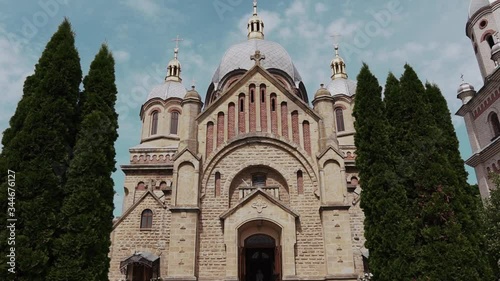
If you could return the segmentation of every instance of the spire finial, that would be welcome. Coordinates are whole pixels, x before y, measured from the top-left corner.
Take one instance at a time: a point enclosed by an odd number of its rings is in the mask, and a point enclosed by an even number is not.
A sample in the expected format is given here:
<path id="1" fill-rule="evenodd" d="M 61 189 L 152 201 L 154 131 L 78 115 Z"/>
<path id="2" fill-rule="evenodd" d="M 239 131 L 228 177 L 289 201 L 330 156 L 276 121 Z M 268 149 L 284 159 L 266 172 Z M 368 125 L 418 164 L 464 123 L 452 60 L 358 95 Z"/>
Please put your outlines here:
<path id="1" fill-rule="evenodd" d="M 263 32 L 264 28 L 264 24 L 261 18 L 258 17 L 257 10 L 257 0 L 253 0 L 253 15 L 249 20 L 247 26 L 248 32 L 248 36 L 247 34 L 248 39 L 264 39 L 264 34 Z"/>
<path id="2" fill-rule="evenodd" d="M 335 34 L 329 37 L 335 38 L 334 39 L 334 43 L 335 57 L 332 61 L 331 63 L 332 75 L 331 77 L 333 80 L 339 78 L 347 79 L 346 66 L 344 60 L 340 57 L 339 52 L 339 45 L 336 39 L 341 37 L 341 35 L 337 34 Z"/>
<path id="3" fill-rule="evenodd" d="M 462 73 L 461 76 L 462 83 L 465 83 L 464 76 Z"/>
<path id="4" fill-rule="evenodd" d="M 179 35 L 176 35 L 178 36 L 174 39 L 171 40 L 176 42 L 176 46 L 174 50 L 174 58 L 176 59 L 178 58 L 179 44 L 180 41 L 184 41 L 184 39 L 179 38 Z"/>

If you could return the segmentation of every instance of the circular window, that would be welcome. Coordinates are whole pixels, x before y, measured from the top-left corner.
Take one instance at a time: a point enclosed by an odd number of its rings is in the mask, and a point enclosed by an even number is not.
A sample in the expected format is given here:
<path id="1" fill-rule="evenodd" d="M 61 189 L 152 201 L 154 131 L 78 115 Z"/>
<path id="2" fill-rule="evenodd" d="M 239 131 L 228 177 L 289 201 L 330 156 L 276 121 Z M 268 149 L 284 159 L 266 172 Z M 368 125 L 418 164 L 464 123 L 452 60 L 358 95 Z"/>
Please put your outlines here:
<path id="1" fill-rule="evenodd" d="M 480 29 L 484 29 L 488 24 L 488 21 L 484 19 L 485 20 L 482 20 L 479 24 Z"/>

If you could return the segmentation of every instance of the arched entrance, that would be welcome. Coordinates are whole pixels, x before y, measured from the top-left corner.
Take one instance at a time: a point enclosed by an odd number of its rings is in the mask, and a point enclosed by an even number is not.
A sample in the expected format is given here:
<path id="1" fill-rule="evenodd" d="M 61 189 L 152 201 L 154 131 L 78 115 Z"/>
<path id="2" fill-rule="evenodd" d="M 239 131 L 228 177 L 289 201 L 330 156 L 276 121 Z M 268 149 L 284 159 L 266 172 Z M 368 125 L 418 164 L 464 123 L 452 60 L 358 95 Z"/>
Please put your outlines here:
<path id="1" fill-rule="evenodd" d="M 273 223 L 262 220 L 248 222 L 240 230 L 239 265 L 239 280 L 244 281 L 281 281 L 281 266 L 282 268 L 281 258 L 280 233 L 281 229 Z"/>

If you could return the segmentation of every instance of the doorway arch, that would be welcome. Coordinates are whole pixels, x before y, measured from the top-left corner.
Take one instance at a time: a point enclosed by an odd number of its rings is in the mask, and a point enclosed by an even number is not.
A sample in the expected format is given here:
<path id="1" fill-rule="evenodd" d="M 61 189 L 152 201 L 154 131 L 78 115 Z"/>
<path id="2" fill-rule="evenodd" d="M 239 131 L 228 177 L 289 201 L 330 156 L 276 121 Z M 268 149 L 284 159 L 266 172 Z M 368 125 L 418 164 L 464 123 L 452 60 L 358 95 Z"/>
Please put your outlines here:
<path id="1" fill-rule="evenodd" d="M 239 280 L 246 281 L 280 281 L 282 274 L 282 249 L 280 244 L 281 238 L 281 227 L 270 221 L 260 219 L 248 222 L 239 228 L 239 253 L 238 257 L 239 261 Z"/>

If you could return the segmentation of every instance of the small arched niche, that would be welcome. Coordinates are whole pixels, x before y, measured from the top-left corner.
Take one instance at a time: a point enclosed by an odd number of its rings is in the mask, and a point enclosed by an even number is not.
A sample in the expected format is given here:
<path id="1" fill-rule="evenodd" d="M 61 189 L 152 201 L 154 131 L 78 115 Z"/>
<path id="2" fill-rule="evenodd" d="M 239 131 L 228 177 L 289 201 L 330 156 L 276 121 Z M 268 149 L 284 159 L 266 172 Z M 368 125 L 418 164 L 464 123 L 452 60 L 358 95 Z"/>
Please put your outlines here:
<path id="1" fill-rule="evenodd" d="M 258 188 L 262 189 L 277 199 L 288 204 L 290 203 L 289 186 L 284 177 L 279 172 L 272 168 L 267 166 L 250 166 L 239 172 L 233 179 L 230 186 L 229 194 L 230 206 L 235 206 L 239 202 Z"/>

